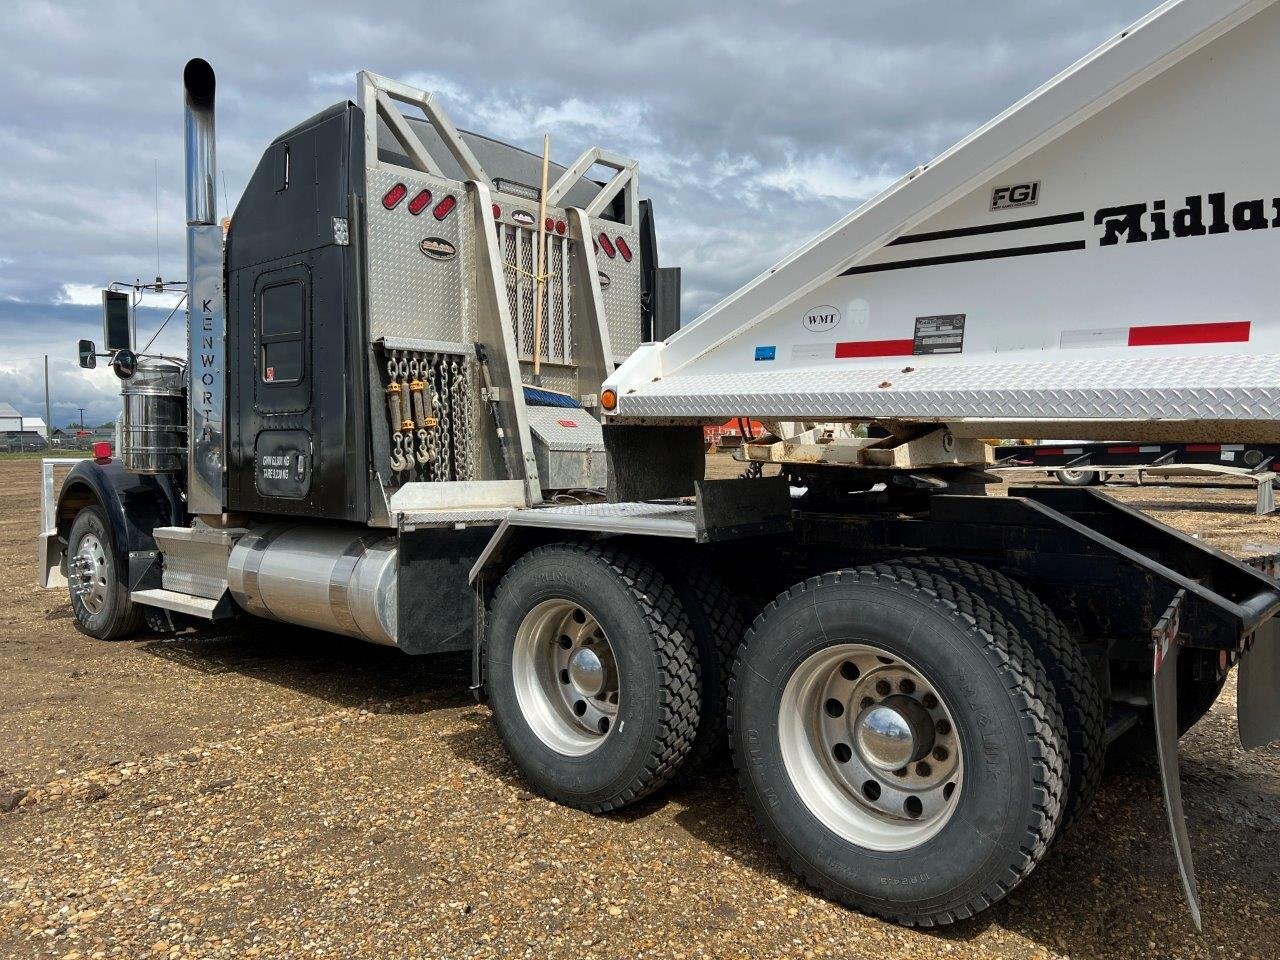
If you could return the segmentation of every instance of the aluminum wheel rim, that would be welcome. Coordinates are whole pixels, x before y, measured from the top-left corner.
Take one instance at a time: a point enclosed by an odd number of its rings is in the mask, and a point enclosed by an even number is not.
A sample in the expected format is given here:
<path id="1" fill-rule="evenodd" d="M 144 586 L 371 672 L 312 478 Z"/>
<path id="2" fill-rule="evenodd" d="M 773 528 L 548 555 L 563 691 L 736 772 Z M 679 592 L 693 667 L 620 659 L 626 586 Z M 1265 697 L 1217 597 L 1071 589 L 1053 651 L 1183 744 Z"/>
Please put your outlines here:
<path id="1" fill-rule="evenodd" d="M 517 629 L 512 659 L 514 689 L 523 717 L 540 740 L 556 752 L 571 756 L 584 756 L 599 748 L 615 727 L 618 710 L 619 688 L 618 666 L 612 648 L 596 618 L 582 605 L 569 600 L 555 599 L 541 602 L 526 614 Z"/>
<path id="2" fill-rule="evenodd" d="M 94 533 L 86 533 L 80 540 L 78 550 L 71 564 L 69 582 L 73 596 L 77 597 L 88 612 L 95 615 L 102 610 L 107 598 L 107 567 L 105 551 L 101 542 Z"/>
<path id="3" fill-rule="evenodd" d="M 962 793 L 963 757 L 951 712 L 923 673 L 904 659 L 869 643 L 843 643 L 818 651 L 798 666 L 784 688 L 779 710 L 780 748 L 789 779 L 806 806 L 826 827 L 850 843 L 873 850 L 898 851 L 914 848 L 936 835 L 953 815 Z M 898 730 L 891 718 L 898 715 L 910 732 L 911 761 L 887 770 L 885 764 L 898 761 L 903 739 L 877 735 Z"/>

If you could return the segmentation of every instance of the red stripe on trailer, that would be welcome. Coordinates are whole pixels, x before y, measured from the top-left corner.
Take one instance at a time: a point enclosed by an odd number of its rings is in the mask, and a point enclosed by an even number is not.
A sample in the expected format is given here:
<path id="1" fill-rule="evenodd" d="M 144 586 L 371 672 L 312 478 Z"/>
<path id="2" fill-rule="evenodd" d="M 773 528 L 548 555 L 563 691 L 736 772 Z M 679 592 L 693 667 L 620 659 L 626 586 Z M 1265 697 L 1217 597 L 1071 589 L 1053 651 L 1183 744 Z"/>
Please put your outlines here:
<path id="1" fill-rule="evenodd" d="M 1221 446 L 1218 444 L 1188 444 L 1184 447 L 1187 452 L 1200 453 L 1217 453 L 1221 452 Z"/>
<path id="2" fill-rule="evenodd" d="M 1129 328 L 1128 346 L 1141 346 L 1247 342 L 1250 338 L 1250 321 L 1223 322 L 1134 326 Z"/>
<path id="3" fill-rule="evenodd" d="M 908 339 L 836 342 L 834 355 L 836 359 L 868 357 L 912 356 L 914 348 L 914 339 Z"/>
<path id="4" fill-rule="evenodd" d="M 1135 445 L 1128 446 L 1115 446 L 1106 448 L 1109 454 L 1136 454 L 1141 452 L 1140 447 Z"/>
<path id="5" fill-rule="evenodd" d="M 1060 456 L 1065 455 L 1065 450 L 1062 448 L 1040 448 L 1034 451 L 1035 457 L 1048 456 Z"/>

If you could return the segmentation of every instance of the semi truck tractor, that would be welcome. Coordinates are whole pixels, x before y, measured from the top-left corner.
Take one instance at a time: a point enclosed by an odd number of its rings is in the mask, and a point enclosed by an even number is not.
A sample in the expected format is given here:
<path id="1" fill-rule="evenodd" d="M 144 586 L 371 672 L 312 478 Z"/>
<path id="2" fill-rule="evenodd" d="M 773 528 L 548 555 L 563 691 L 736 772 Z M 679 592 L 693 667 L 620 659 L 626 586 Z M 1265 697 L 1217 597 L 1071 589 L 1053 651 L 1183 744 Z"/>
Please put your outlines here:
<path id="1" fill-rule="evenodd" d="M 1176 0 L 1158 8 L 930 162 L 919 167 L 678 331 L 678 271 L 658 265 L 653 206 L 640 196 L 635 162 L 595 147 L 565 166 L 455 126 L 433 94 L 364 72 L 354 95 L 283 133 L 268 146 L 226 226 L 215 211 L 214 71 L 198 58 L 184 69 L 187 201 L 187 352 L 177 358 L 139 354 L 131 338 L 127 295 L 106 297 L 106 348 L 81 344 L 85 365 L 105 354 L 122 381 L 118 450 L 76 466 L 49 496 L 39 550 L 43 585 L 66 587 L 79 629 L 102 640 L 235 618 L 276 620 L 399 647 L 407 655 L 470 651 L 474 690 L 528 784 L 558 802 L 602 814 L 634 803 L 728 752 L 757 829 L 804 879 L 837 902 L 908 925 L 943 925 L 981 912 L 1011 892 L 1072 828 L 1083 832 L 1108 753 L 1155 757 L 1183 888 L 1197 925 L 1200 911 L 1178 777 L 1178 743 L 1238 668 L 1239 736 L 1247 748 L 1280 738 L 1280 588 L 1271 559 L 1250 566 L 1088 488 L 998 489 L 986 436 L 1064 436 L 1144 442 L 1280 442 L 1280 322 L 1273 276 L 1280 254 L 1279 8 L 1267 0 Z M 761 468 L 731 480 L 706 479 L 702 427 L 741 417 L 771 431 L 751 444 Z"/>

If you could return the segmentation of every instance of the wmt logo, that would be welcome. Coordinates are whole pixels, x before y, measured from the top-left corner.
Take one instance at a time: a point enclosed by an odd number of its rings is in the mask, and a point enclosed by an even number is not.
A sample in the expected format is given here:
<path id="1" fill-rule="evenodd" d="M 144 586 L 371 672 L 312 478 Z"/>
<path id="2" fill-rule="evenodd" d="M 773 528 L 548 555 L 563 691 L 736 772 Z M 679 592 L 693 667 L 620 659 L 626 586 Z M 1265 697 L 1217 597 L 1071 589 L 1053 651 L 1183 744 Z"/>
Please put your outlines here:
<path id="1" fill-rule="evenodd" d="M 802 318 L 802 325 L 811 332 L 821 332 L 835 328 L 841 322 L 841 313 L 836 307 L 829 305 L 818 305 L 806 311 Z"/>

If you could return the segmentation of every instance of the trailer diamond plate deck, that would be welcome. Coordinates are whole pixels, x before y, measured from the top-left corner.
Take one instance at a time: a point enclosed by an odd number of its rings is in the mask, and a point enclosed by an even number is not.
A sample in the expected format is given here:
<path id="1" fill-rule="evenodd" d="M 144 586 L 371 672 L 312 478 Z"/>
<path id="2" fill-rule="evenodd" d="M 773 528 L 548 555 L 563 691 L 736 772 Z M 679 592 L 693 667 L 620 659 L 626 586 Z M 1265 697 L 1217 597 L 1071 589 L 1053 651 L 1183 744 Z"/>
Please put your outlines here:
<path id="1" fill-rule="evenodd" d="M 761 417 L 838 420 L 843 418 L 1007 421 L 1033 419 L 1059 422 L 1180 420 L 1236 421 L 1264 429 L 1280 415 L 1280 355 L 1237 356 L 1173 357 L 1115 360 L 1051 361 L 911 368 L 910 357 L 898 365 L 841 369 L 817 368 L 667 377 L 619 398 L 618 413 L 624 417 L 721 418 L 743 413 Z"/>

